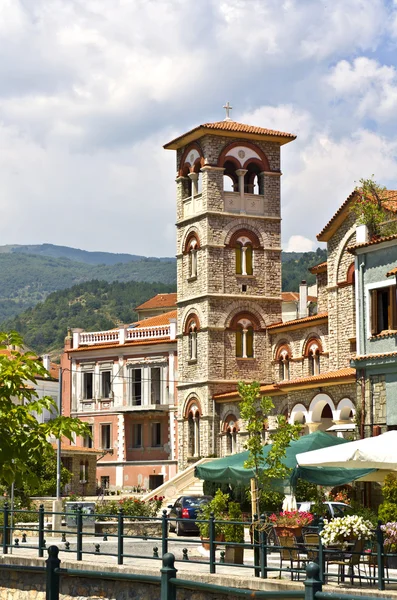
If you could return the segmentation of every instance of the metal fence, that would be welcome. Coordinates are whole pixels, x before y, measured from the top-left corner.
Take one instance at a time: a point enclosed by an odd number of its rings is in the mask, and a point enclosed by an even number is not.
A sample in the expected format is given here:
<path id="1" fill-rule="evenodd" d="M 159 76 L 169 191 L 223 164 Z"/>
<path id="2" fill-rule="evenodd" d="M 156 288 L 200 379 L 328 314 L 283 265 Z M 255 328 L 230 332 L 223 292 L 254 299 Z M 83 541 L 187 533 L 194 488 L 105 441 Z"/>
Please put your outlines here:
<path id="1" fill-rule="evenodd" d="M 116 515 L 90 514 L 90 520 L 115 519 L 115 533 L 106 533 L 100 536 L 93 528 L 89 529 L 85 526 L 85 516 L 81 507 L 72 513 L 45 511 L 42 504 L 37 511 L 25 510 L 11 510 L 6 502 L 0 513 L 3 517 L 2 534 L 2 554 L 8 554 L 11 548 L 21 552 L 25 549 L 36 550 L 38 557 L 43 557 L 47 546 L 46 535 L 46 520 L 56 517 L 75 517 L 76 528 L 64 527 L 50 532 L 61 537 L 60 551 L 75 555 L 76 561 L 82 561 L 84 555 L 115 557 L 118 565 L 123 565 L 126 559 L 148 559 L 158 561 L 169 552 L 169 542 L 185 545 L 192 540 L 188 538 L 169 537 L 170 525 L 175 527 L 177 523 L 207 523 L 209 532 L 208 544 L 209 548 L 208 557 L 191 557 L 187 547 L 182 549 L 182 560 L 207 565 L 210 573 L 215 573 L 222 566 L 242 568 L 265 580 L 270 573 L 286 574 L 298 580 L 305 575 L 306 564 L 314 560 L 319 566 L 319 580 L 324 583 L 337 580 L 364 583 L 377 586 L 379 590 L 384 590 L 387 584 L 397 582 L 397 578 L 391 577 L 389 571 L 390 561 L 397 555 L 385 552 L 382 531 L 379 524 L 376 531 L 376 541 L 371 547 L 358 550 L 353 547 L 346 551 L 323 547 L 320 535 L 316 543 L 308 545 L 303 541 L 287 546 L 277 540 L 270 544 L 264 514 L 258 519 L 254 516 L 257 526 L 253 527 L 250 523 L 237 521 L 218 521 L 212 514 L 208 521 L 169 518 L 165 509 L 160 517 L 129 517 L 120 509 Z M 251 540 L 243 543 L 227 542 L 216 539 L 216 527 L 221 524 L 250 526 Z M 125 532 L 126 524 L 143 521 L 158 524 L 162 535 L 134 535 Z M 252 551 L 253 560 L 238 565 L 226 561 L 227 547 L 244 548 Z M 150 554 L 134 553 L 134 540 L 154 542 Z M 35 523 L 17 524 L 22 515 L 33 515 Z M 113 552 L 102 541 L 113 541 L 116 548 Z M 13 535 L 16 530 L 24 531 L 20 537 Z"/>

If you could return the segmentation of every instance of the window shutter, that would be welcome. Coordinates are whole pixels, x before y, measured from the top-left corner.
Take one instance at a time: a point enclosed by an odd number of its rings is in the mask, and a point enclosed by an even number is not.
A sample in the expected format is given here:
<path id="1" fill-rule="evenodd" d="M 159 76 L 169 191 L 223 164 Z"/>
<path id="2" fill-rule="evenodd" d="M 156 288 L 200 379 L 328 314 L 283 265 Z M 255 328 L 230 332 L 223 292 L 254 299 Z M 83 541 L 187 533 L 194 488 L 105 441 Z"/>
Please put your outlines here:
<path id="1" fill-rule="evenodd" d="M 242 254 L 241 246 L 238 244 L 235 249 L 236 265 L 236 274 L 242 274 L 242 258 L 241 254 Z"/>
<path id="2" fill-rule="evenodd" d="M 394 286 L 396 285 L 390 286 L 389 291 L 389 328 L 393 330 L 397 330 L 397 319 L 396 292 L 396 286 Z"/>
<path id="3" fill-rule="evenodd" d="M 377 290 L 372 290 L 371 293 L 371 335 L 376 335 L 378 332 L 378 327 L 377 318 L 378 310 L 377 301 L 378 297 Z"/>
<path id="4" fill-rule="evenodd" d="M 243 337 L 242 329 L 238 328 L 236 332 L 236 357 L 242 357 L 243 353 L 243 342 L 242 335 Z"/>
<path id="5" fill-rule="evenodd" d="M 248 330 L 246 336 L 246 341 L 247 357 L 251 359 L 254 355 L 253 348 L 253 328 L 248 326 Z"/>
<path id="6" fill-rule="evenodd" d="M 253 273 L 253 250 L 251 245 L 247 245 L 246 248 L 246 269 L 247 275 L 252 275 Z"/>

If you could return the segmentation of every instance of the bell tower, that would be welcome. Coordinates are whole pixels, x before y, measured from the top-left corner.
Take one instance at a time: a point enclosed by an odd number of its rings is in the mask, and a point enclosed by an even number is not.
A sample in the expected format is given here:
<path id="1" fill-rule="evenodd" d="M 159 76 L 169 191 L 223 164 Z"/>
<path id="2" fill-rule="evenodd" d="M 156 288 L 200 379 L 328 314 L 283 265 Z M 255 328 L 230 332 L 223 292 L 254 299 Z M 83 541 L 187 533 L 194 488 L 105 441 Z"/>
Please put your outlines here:
<path id="1" fill-rule="evenodd" d="M 230 105 L 226 103 L 226 120 L 197 126 L 164 146 L 177 152 L 177 302 L 179 438 L 180 469 L 200 457 L 218 453 L 217 438 L 219 421 L 213 396 L 234 389 L 239 380 L 271 381 L 270 346 L 266 331 L 267 326 L 281 320 L 280 161 L 280 147 L 296 139 L 294 135 L 235 122 L 229 117 Z"/>

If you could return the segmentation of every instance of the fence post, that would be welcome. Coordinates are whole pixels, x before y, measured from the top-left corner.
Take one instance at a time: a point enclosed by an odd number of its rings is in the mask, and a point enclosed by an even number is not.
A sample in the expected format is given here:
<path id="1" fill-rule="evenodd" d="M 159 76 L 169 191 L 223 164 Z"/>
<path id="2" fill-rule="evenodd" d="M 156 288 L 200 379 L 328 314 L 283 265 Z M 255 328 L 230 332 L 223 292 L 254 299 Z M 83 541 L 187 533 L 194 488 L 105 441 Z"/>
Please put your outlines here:
<path id="1" fill-rule="evenodd" d="M 171 578 L 176 578 L 177 571 L 175 567 L 175 556 L 171 553 L 167 553 L 162 556 L 163 565 L 161 571 L 161 600 L 176 600 L 176 588 L 174 584 L 169 582 Z"/>
<path id="2" fill-rule="evenodd" d="M 76 547 L 76 557 L 77 561 L 82 561 L 83 547 L 83 524 L 82 507 L 80 504 L 77 508 L 76 517 L 77 534 Z"/>
<path id="3" fill-rule="evenodd" d="M 209 536 L 210 554 L 209 558 L 210 564 L 210 573 L 216 573 L 215 559 L 216 561 L 215 552 L 215 547 L 216 549 L 215 542 L 216 533 L 214 513 L 211 511 L 209 521 Z"/>
<path id="4" fill-rule="evenodd" d="M 162 554 L 163 556 L 167 554 L 168 552 L 168 514 L 166 509 L 164 509 L 162 513 Z"/>
<path id="5" fill-rule="evenodd" d="M 8 521 L 9 515 L 8 504 L 9 503 L 5 502 L 3 508 L 3 554 L 7 554 L 8 552 L 8 538 L 9 532 L 8 528 L 9 524 L 9 519 Z"/>
<path id="6" fill-rule="evenodd" d="M 266 518 L 263 513 L 260 518 L 260 573 L 260 577 L 263 579 L 267 578 L 267 534 L 265 530 L 265 522 Z"/>
<path id="7" fill-rule="evenodd" d="M 321 536 L 321 532 L 323 528 L 324 524 L 324 521 L 322 517 L 320 517 L 319 522 L 318 528 L 319 538 L 318 564 L 319 566 L 319 578 L 322 584 L 325 582 L 325 573 L 324 575 L 325 567 L 325 559 L 323 545 Z"/>
<path id="8" fill-rule="evenodd" d="M 46 561 L 46 600 L 59 600 L 59 593 L 60 581 L 59 574 L 54 571 L 60 568 L 61 561 L 58 557 L 59 553 L 59 547 L 53 545 L 48 548 L 48 557 Z"/>
<path id="9" fill-rule="evenodd" d="M 320 567 L 317 563 L 311 562 L 306 566 L 306 578 L 304 582 L 305 590 L 305 600 L 315 600 L 316 593 L 322 591 L 322 582 L 320 578 Z"/>
<path id="10" fill-rule="evenodd" d="M 44 506 L 42 503 L 39 507 L 38 514 L 38 547 L 39 545 L 38 552 L 38 556 L 43 558 L 44 554 Z"/>
<path id="11" fill-rule="evenodd" d="M 378 521 L 376 532 L 377 542 L 377 554 L 378 576 L 378 590 L 385 590 L 385 568 L 384 545 L 384 539 L 383 532 L 381 528 L 382 522 Z"/>
<path id="12" fill-rule="evenodd" d="M 124 536 L 124 517 L 123 510 L 121 507 L 118 512 L 118 564 L 121 565 L 123 564 Z"/>
<path id="13" fill-rule="evenodd" d="M 259 534 L 258 530 L 256 526 L 258 519 L 258 515 L 254 513 L 253 518 L 253 523 L 254 523 L 252 540 L 253 544 L 254 554 L 254 565 L 255 569 L 254 571 L 255 577 L 260 577 L 260 568 L 258 568 L 260 563 L 260 557 L 259 538 Z"/>

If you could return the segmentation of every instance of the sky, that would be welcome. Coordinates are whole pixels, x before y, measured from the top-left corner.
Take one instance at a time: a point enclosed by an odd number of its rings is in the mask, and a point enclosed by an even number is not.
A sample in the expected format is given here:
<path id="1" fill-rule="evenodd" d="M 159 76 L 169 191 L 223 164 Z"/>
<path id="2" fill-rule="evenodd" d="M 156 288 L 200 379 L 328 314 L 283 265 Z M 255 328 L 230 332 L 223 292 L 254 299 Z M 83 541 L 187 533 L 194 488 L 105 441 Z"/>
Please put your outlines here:
<path id="1" fill-rule="evenodd" d="M 200 123 L 223 120 L 225 101 L 231 102 L 233 120 L 297 134 L 297 140 L 282 147 L 282 247 L 289 251 L 304 251 L 317 248 L 316 235 L 362 178 L 374 177 L 378 183 L 397 190 L 397 0 L 199 0 L 0 0 L 0 244 L 52 243 L 85 249 L 158 256 L 175 256 L 175 152 L 163 150 L 163 144 Z"/>

